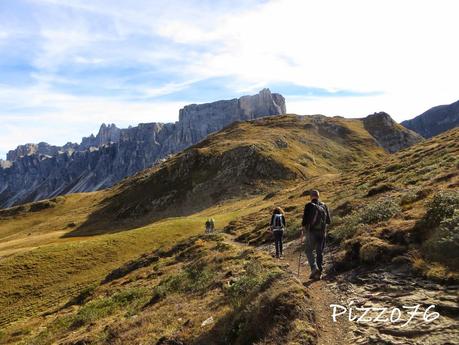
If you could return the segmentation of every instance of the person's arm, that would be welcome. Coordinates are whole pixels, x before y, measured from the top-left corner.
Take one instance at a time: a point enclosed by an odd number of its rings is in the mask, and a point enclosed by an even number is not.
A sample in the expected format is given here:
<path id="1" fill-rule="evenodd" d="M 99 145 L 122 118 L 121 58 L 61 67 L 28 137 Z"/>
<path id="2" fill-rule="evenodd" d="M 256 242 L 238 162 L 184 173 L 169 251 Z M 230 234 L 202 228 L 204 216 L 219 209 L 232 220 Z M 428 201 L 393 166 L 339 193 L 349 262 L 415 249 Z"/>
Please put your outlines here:
<path id="1" fill-rule="evenodd" d="M 284 228 L 286 228 L 286 220 L 284 215 L 282 215 L 282 220 Z"/>
<path id="2" fill-rule="evenodd" d="M 302 227 L 304 228 L 306 224 L 307 207 L 308 205 L 306 204 L 304 208 L 302 222 Z"/>

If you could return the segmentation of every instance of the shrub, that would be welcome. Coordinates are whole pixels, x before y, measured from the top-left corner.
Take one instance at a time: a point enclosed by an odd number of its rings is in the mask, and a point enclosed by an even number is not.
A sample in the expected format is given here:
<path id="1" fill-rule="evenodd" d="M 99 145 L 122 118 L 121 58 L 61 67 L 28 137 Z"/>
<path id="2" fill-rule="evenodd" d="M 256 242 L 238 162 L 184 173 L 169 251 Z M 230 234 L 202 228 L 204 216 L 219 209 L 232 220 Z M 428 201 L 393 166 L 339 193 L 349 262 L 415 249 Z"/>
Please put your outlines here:
<path id="1" fill-rule="evenodd" d="M 399 163 L 395 163 L 386 167 L 385 172 L 394 172 L 404 167 L 403 166 L 403 165 Z"/>
<path id="2" fill-rule="evenodd" d="M 424 198 L 428 196 L 431 191 L 430 189 L 425 189 L 413 188 L 403 195 L 401 198 L 400 204 L 403 206 L 411 204 Z"/>
<path id="3" fill-rule="evenodd" d="M 362 209 L 361 208 L 360 222 L 367 224 L 372 224 L 388 220 L 398 213 L 400 210 L 399 204 L 390 198 L 386 198 L 373 203 L 371 203 Z"/>
<path id="4" fill-rule="evenodd" d="M 400 210 L 399 204 L 390 198 L 383 198 L 385 199 L 380 199 L 363 207 L 340 219 L 340 224 L 333 227 L 332 237 L 338 240 L 343 240 L 351 237 L 360 229 L 365 229 L 367 224 L 373 224 L 388 220 L 397 214 Z"/>
<path id="5" fill-rule="evenodd" d="M 434 197 L 427 207 L 427 211 L 425 215 L 422 220 L 423 226 L 427 228 L 435 228 L 439 226 L 442 221 L 453 216 L 455 210 L 459 208 L 459 192 L 455 191 L 453 192 L 441 192 L 434 196 Z"/>
<path id="6" fill-rule="evenodd" d="M 127 312 L 132 314 L 135 311 L 139 309 L 148 300 L 147 291 L 148 290 L 136 288 L 123 291 L 115 294 L 108 298 L 97 299 L 87 303 L 78 311 L 76 315 L 71 316 L 69 320 L 64 319 L 60 321 L 64 326 L 67 322 L 70 324 L 70 328 L 75 329 L 99 319 L 103 318 L 111 314 L 116 310 L 128 307 Z"/>
<path id="7" fill-rule="evenodd" d="M 179 292 L 198 292 L 203 291 L 208 288 L 216 272 L 209 267 L 201 264 L 192 264 L 179 273 L 171 276 L 160 282 L 161 283 L 154 288 L 154 296 L 158 296 L 161 298 L 170 293 Z"/>
<path id="8" fill-rule="evenodd" d="M 302 218 L 299 216 L 295 216 L 297 217 L 290 217 L 291 221 L 287 224 L 287 228 L 284 234 L 285 241 L 297 239 L 300 237 L 301 229 Z"/>
<path id="9" fill-rule="evenodd" d="M 424 247 L 427 257 L 434 260 L 447 263 L 454 267 L 459 268 L 459 259 L 457 254 L 459 251 L 459 209 L 456 209 L 451 217 L 446 218 L 441 221 L 437 229 L 429 240 L 425 243 Z"/>
<path id="10" fill-rule="evenodd" d="M 375 187 L 370 189 L 367 194 L 368 197 L 383 193 L 390 191 L 394 189 L 394 186 L 390 184 L 384 183 L 386 184 L 381 184 Z"/>
<path id="11" fill-rule="evenodd" d="M 261 263 L 255 260 L 251 260 L 245 267 L 245 273 L 236 280 L 230 287 L 225 290 L 226 295 L 233 307 L 237 308 L 244 304 L 244 301 L 251 298 L 255 292 L 257 293 L 267 288 L 272 281 L 281 274 L 281 271 L 272 269 L 265 268 Z"/>

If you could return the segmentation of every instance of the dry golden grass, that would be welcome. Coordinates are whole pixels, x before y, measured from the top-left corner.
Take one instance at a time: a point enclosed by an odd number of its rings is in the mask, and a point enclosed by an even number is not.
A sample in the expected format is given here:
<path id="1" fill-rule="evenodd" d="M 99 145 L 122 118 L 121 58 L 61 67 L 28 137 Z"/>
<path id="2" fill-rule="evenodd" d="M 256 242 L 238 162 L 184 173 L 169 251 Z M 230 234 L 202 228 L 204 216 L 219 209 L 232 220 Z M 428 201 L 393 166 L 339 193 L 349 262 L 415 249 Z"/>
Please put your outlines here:
<path id="1" fill-rule="evenodd" d="M 190 149 L 193 159 L 185 155 L 178 155 L 160 167 L 145 171 L 107 191 L 67 196 L 59 199 L 52 208 L 6 216 L 0 213 L 0 324 L 4 334 L 0 333 L 0 343 L 28 341 L 35 344 L 70 343 L 86 338 L 92 343 L 136 343 L 165 336 L 205 343 L 212 339 L 230 340 L 242 344 L 241 335 L 265 343 L 261 335 L 252 333 L 258 323 L 266 334 L 279 331 L 265 316 L 278 305 L 296 311 L 285 320 L 288 333 L 281 335 L 285 341 L 313 343 L 314 335 L 306 316 L 294 308 L 303 290 L 289 279 L 285 286 L 275 278 L 266 289 L 256 292 L 253 303 L 243 300 L 236 287 L 229 291 L 218 282 L 230 282 L 233 276 L 253 287 L 261 286 L 252 276 L 243 278 L 247 262 L 258 262 L 269 272 L 278 270 L 267 257 L 260 256 L 249 247 L 224 245 L 222 238 L 194 239 L 178 249 L 168 251 L 179 241 L 188 239 L 203 231 L 203 223 L 207 217 L 215 217 L 218 230 L 226 226 L 243 242 L 257 244 L 270 240 L 266 228 L 273 205 L 279 205 L 287 210 L 288 238 L 296 237 L 308 189 L 317 188 L 322 192 L 322 198 L 339 216 L 333 217 L 337 225 L 329 232 L 340 247 L 343 259 L 352 264 L 390 262 L 394 256 L 411 254 L 412 249 L 419 250 L 422 242 L 417 236 L 415 225 L 425 214 L 425 204 L 437 190 L 457 191 L 459 184 L 459 130 L 454 130 L 390 156 L 375 146 L 359 121 L 335 118 L 326 121 L 333 128 L 345 128 L 342 136 L 326 131 L 320 134 L 311 127 L 311 120 L 287 116 L 278 121 L 268 118 L 258 122 L 236 124 Z M 256 159 L 270 159 L 265 180 L 238 182 L 208 165 L 208 160 L 237 159 L 242 170 L 248 157 L 226 156 L 233 150 L 251 145 L 257 146 Z M 107 284 L 99 284 L 108 273 L 142 254 L 153 252 L 161 258 L 157 263 L 136 270 Z M 154 196 L 166 196 L 171 185 L 183 199 L 167 211 L 138 215 L 134 213 Z M 438 280 L 458 279 L 454 269 L 443 263 L 429 262 L 422 254 L 412 265 L 423 274 Z M 203 285 L 188 288 L 179 282 L 188 281 L 182 269 L 203 262 L 215 276 L 204 275 Z M 356 227 L 346 238 L 338 235 L 338 226 L 345 220 L 362 222 L 362 215 L 357 212 L 366 206 L 374 214 L 366 218 L 364 227 Z M 390 217 L 380 217 L 378 205 L 387 198 L 399 206 Z M 293 180 L 269 179 L 270 168 L 296 173 Z M 84 290 L 90 291 L 80 304 L 58 309 Z M 211 315 L 215 318 L 215 324 L 209 328 L 201 327 L 201 322 Z M 161 296 L 154 306 L 144 306 L 160 289 Z M 120 206 L 134 207 L 120 218 Z M 238 190 L 225 190 L 226 184 L 238 186 Z M 207 199 L 203 198 L 213 189 L 217 195 Z M 250 308 L 248 315 L 238 309 L 243 306 Z M 48 311 L 50 316 L 39 316 Z"/>
<path id="2" fill-rule="evenodd" d="M 263 202 L 258 198 L 219 205 L 192 216 L 166 219 L 128 231 L 85 237 L 62 237 L 67 232 L 72 231 L 73 227 L 62 232 L 61 227 L 75 219 L 74 213 L 68 212 L 59 215 L 59 220 L 52 218 L 58 207 L 67 207 L 74 203 L 65 201 L 55 208 L 25 214 L 14 219 L 1 220 L 1 229 L 8 231 L 10 225 L 14 226 L 16 221 L 32 224 L 28 231 L 39 234 L 46 227 L 48 236 L 33 236 L 18 237 L 10 247 L 8 238 L 2 240 L 0 244 L 10 249 L 9 255 L 0 259 L 0 307 L 2 311 L 0 318 L 0 325 L 4 325 L 17 319 L 36 315 L 61 305 L 85 287 L 103 279 L 108 272 L 142 253 L 160 248 L 164 250 L 183 239 L 203 232 L 205 219 L 212 216 L 215 220 L 217 227 L 221 229 L 231 220 L 259 207 L 263 207 Z M 83 195 L 64 197 L 71 199 L 77 197 L 79 204 L 83 209 L 90 208 L 84 202 L 94 202 L 91 193 L 86 200 Z M 55 228 L 45 226 L 48 219 L 52 219 L 51 223 Z M 34 246 L 30 246 L 27 241 L 29 237 L 33 238 Z"/>

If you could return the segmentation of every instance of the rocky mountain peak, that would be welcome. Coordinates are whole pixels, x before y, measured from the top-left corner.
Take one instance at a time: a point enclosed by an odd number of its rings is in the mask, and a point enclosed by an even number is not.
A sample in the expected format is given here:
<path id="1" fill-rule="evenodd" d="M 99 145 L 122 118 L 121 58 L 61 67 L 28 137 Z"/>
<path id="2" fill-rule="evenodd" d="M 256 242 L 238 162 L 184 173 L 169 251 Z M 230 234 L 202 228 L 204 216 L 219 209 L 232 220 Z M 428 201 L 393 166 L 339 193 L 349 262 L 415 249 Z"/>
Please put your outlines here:
<path id="1" fill-rule="evenodd" d="M 263 89 L 258 94 L 230 100 L 223 100 L 211 103 L 186 105 L 179 113 L 179 121 L 175 123 L 144 123 L 121 130 L 114 124 L 102 124 L 97 134 L 84 137 L 80 145 L 74 144 L 66 149 L 59 147 L 37 149 L 35 144 L 30 144 L 10 155 L 14 162 L 10 169 L 0 169 L 0 208 L 23 202 L 37 200 L 53 195 L 97 190 L 111 186 L 122 179 L 149 167 L 167 156 L 197 143 L 209 135 L 236 121 L 250 120 L 264 116 L 285 114 L 285 99 L 279 94 L 271 93 L 270 89 Z M 58 153 L 67 150 L 73 154 L 60 157 Z M 45 155 L 43 159 L 32 155 L 38 151 Z M 23 159 L 28 153 L 32 154 L 28 159 Z"/>
<path id="2" fill-rule="evenodd" d="M 384 112 L 376 112 L 363 119 L 363 123 L 366 130 L 373 136 L 377 143 L 387 151 L 393 153 L 410 146 L 423 140 L 421 136 L 410 130 L 405 128 L 394 121 L 390 115 Z"/>
<path id="3" fill-rule="evenodd" d="M 92 133 L 89 137 L 83 137 L 80 146 L 81 151 L 90 147 L 97 147 L 109 144 L 118 142 L 120 138 L 121 129 L 118 128 L 114 123 L 107 125 L 104 122 L 100 127 L 98 134 L 95 137 Z"/>
<path id="4" fill-rule="evenodd" d="M 75 143 L 68 143 L 61 147 L 59 146 L 51 145 L 45 142 L 41 142 L 37 144 L 32 143 L 28 143 L 23 145 L 19 145 L 16 149 L 10 150 L 7 154 L 7 160 L 12 162 L 17 160 L 23 157 L 36 154 L 36 155 L 40 155 L 53 156 L 63 152 L 74 151 L 79 145 Z"/>

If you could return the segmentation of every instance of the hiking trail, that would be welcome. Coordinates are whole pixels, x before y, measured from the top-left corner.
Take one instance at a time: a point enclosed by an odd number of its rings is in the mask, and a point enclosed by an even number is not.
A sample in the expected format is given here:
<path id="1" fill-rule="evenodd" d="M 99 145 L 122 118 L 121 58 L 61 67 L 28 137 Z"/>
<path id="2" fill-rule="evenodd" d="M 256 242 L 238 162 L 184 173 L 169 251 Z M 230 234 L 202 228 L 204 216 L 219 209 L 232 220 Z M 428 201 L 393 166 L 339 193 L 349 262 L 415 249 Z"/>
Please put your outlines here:
<path id="1" fill-rule="evenodd" d="M 343 318 L 339 318 L 337 322 L 333 322 L 331 315 L 331 311 L 330 304 L 340 304 L 341 300 L 332 289 L 329 285 L 327 279 L 329 279 L 325 274 L 321 280 L 312 282 L 309 278 L 310 270 L 303 248 L 300 244 L 300 240 L 295 240 L 284 244 L 284 261 L 288 263 L 288 271 L 293 275 L 297 277 L 306 288 L 309 299 L 311 303 L 311 307 L 314 313 L 316 330 L 318 331 L 317 345 L 342 344 L 347 344 L 351 343 L 350 326 L 348 321 Z M 300 274 L 298 278 L 298 260 L 301 249 L 301 257 Z M 324 259 L 325 267 L 327 264 L 327 256 L 325 253 Z"/>
<path id="2" fill-rule="evenodd" d="M 312 282 L 309 278 L 310 270 L 304 251 L 302 252 L 301 259 L 300 275 L 298 278 L 298 266 L 299 250 L 303 250 L 299 240 L 296 240 L 284 243 L 284 258 L 280 259 L 280 263 L 288 264 L 283 268 L 301 282 L 306 289 L 306 294 L 311 304 L 310 306 L 314 315 L 315 328 L 317 332 L 317 345 L 346 345 L 352 342 L 350 322 L 340 317 L 336 323 L 332 321 L 330 304 L 339 304 L 343 301 L 332 288 L 327 279 L 329 279 L 325 274 L 321 280 Z M 274 246 L 271 244 L 265 244 L 254 248 L 268 252 L 274 256 Z M 247 246 L 249 245 L 235 240 L 234 236 L 226 233 L 227 239 L 238 245 Z M 324 265 L 327 266 L 327 254 L 324 255 Z"/>

